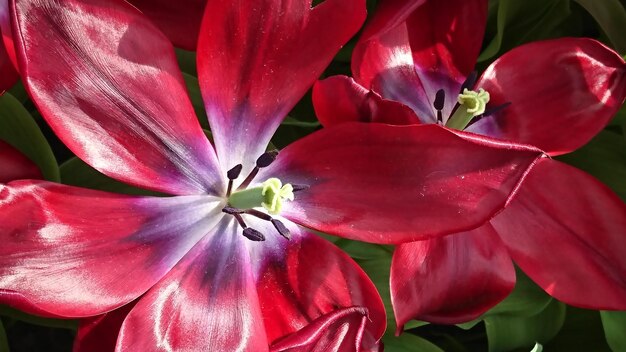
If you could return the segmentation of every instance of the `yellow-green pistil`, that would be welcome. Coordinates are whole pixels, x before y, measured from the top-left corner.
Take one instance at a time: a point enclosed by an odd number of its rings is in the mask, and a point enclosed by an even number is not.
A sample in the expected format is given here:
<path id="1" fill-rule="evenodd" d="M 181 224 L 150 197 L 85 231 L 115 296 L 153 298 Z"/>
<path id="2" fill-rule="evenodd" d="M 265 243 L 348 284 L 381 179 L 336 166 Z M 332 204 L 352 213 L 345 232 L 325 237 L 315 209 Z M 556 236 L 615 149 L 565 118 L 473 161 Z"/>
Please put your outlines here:
<path id="1" fill-rule="evenodd" d="M 478 92 L 465 88 L 462 94 L 458 95 L 458 102 L 460 105 L 453 115 L 448 120 L 446 123 L 446 127 L 447 127 L 459 130 L 463 130 L 470 122 L 473 118 L 484 113 L 486 106 L 490 99 L 490 96 L 488 92 L 481 88 L 480 88 Z"/>
<path id="2" fill-rule="evenodd" d="M 260 187 L 255 187 L 235 192 L 230 195 L 228 201 L 229 205 L 235 208 L 244 210 L 259 207 L 265 208 L 270 214 L 275 215 L 279 214 L 285 201 L 294 201 L 293 186 L 288 183 L 283 185 L 281 181 L 277 178 L 271 178 L 263 182 Z"/>

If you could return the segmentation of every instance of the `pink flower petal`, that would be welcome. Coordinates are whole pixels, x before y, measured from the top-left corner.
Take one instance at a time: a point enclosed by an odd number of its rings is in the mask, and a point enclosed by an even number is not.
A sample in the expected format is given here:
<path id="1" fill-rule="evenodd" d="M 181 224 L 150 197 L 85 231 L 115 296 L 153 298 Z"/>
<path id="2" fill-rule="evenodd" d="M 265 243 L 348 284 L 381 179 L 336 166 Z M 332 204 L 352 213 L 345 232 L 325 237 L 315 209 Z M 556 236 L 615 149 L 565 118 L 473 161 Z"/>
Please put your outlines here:
<path id="1" fill-rule="evenodd" d="M 192 51 L 196 49 L 202 17 L 207 0 L 188 0 L 183 3 L 169 0 L 129 0 L 129 2 L 138 8 L 164 32 L 176 46 Z"/>
<path id="2" fill-rule="evenodd" d="M 404 323 L 414 319 L 440 324 L 456 324 L 476 319 L 511 293 L 515 285 L 515 270 L 505 247 L 489 223 L 475 230 L 434 239 L 407 243 L 399 245 L 394 252 L 391 270 L 391 296 L 397 324 L 397 333 L 402 332 Z"/>
<path id="3" fill-rule="evenodd" d="M 28 312 L 50 316 L 79 317 L 98 315 L 132 301 L 156 283 L 215 224 L 217 200 L 211 196 L 155 197 L 131 197 L 77 188 L 41 181 L 15 181 L 5 185 L 0 185 L 0 294 L 0 301 Z"/>
<path id="4" fill-rule="evenodd" d="M 344 237 L 379 243 L 400 243 L 472 229 L 479 226 L 501 210 L 529 168 L 542 153 L 536 149 L 493 141 L 479 136 L 454 132 L 436 125 L 392 126 L 381 124 L 345 123 L 334 127 L 322 129 L 290 145 L 281 152 L 275 162 L 258 175 L 260 181 L 276 176 L 284 182 L 310 187 L 295 193 L 295 201 L 285 203 L 282 212 L 283 216 L 306 227 Z"/>
<path id="5" fill-rule="evenodd" d="M 114 0 L 70 0 L 61 2 L 49 0 L 25 0 L 16 2 L 13 25 L 14 33 L 19 33 L 16 43 L 20 68 L 26 88 L 42 114 L 55 132 L 76 155 L 103 173 L 127 183 L 171 194 L 222 193 L 222 174 L 218 169 L 216 157 L 195 116 L 171 45 L 167 38 L 134 8 L 125 2 Z"/>
<path id="6" fill-rule="evenodd" d="M 348 76 L 334 76 L 317 82 L 313 89 L 313 101 L 316 114 L 322 125 L 328 127 L 340 123 L 355 121 L 364 122 L 376 122 L 400 125 L 419 124 L 419 119 L 410 108 L 396 101 L 382 99 L 377 93 L 365 89 Z"/>
<path id="7" fill-rule="evenodd" d="M 528 276 L 555 298 L 568 304 L 598 310 L 626 310 L 626 213 L 626 207 L 623 201 L 605 186 L 587 174 L 575 168 L 553 160 L 545 159 L 538 163 L 523 183 L 517 195 L 505 210 L 491 221 L 493 225 L 508 248 L 513 259 Z"/>
<path id="8" fill-rule="evenodd" d="M 475 123 L 467 130 L 473 132 L 526 144 L 532 144 L 552 155 L 557 155 L 570 152 L 585 144 L 602 129 L 621 107 L 626 95 L 626 63 L 618 54 L 595 40 L 578 38 L 562 38 L 523 45 L 510 51 L 494 62 L 485 72 L 476 86 L 489 91 L 491 98 L 488 106 L 496 106 L 506 103 L 511 103 L 508 107 Z"/>
<path id="9" fill-rule="evenodd" d="M 365 0 L 327 0 L 311 9 L 311 0 L 280 1 L 268 0 L 213 0 L 208 2 L 202 26 L 198 49 L 198 63 L 199 81 L 210 122 L 220 162 L 225 171 L 240 163 L 244 165 L 244 173 L 265 150 L 271 137 L 281 121 L 323 71 L 343 44 L 358 31 L 366 16 Z"/>

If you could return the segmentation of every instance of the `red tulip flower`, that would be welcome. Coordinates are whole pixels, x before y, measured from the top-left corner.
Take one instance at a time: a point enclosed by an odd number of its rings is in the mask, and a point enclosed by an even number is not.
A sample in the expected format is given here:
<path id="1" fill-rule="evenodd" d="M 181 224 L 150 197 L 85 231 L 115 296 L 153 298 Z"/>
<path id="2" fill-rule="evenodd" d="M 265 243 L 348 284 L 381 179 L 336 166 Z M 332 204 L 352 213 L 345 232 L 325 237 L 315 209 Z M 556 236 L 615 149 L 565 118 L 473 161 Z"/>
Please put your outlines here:
<path id="1" fill-rule="evenodd" d="M 100 341 L 100 350 L 109 343 L 121 351 L 184 350 L 226 351 L 243 350 L 335 351 L 376 350 L 385 328 L 385 310 L 372 282 L 347 255 L 307 229 L 378 243 L 402 243 L 475 228 L 501 210 L 530 168 L 544 155 L 537 148 L 504 146 L 488 138 L 459 135 L 438 126 L 398 127 L 374 124 L 353 124 L 325 129 L 296 142 L 276 154 L 265 150 L 280 122 L 325 68 L 339 48 L 358 30 L 365 17 L 364 0 L 327 0 L 311 9 L 311 1 L 211 0 L 206 7 L 198 41 L 199 80 L 216 147 L 207 140 L 194 114 L 169 40 L 134 7 L 117 0 L 14 0 L 11 5 L 11 21 L 20 73 L 30 96 L 55 133 L 78 157 L 108 176 L 137 186 L 171 195 L 163 197 L 127 196 L 39 181 L 14 181 L 0 187 L 0 301 L 37 315 L 76 318 L 100 316 L 81 326 L 77 346 L 87 348 L 80 340 L 101 332 L 114 341 Z M 457 222 L 448 222 L 448 214 L 461 214 Z"/>
<path id="2" fill-rule="evenodd" d="M 407 0 L 403 1 L 383 1 L 356 46 L 352 62 L 353 79 L 343 76 L 330 77 L 314 87 L 314 105 L 325 127 L 348 121 L 374 121 L 395 124 L 439 124 L 455 129 L 500 139 L 503 146 L 533 145 L 551 156 L 570 152 L 586 143 L 603 128 L 623 103 L 626 92 L 626 65 L 620 56 L 600 43 L 591 39 L 568 38 L 532 43 L 513 49 L 494 62 L 478 79 L 472 72 L 481 46 L 487 15 L 487 0 Z M 612 191 L 585 172 L 545 157 L 530 172 L 506 209 L 479 228 L 446 237 L 402 244 L 395 250 L 391 271 L 391 292 L 398 328 L 412 318 L 443 324 L 459 323 L 476 318 L 508 295 L 515 285 L 515 273 L 511 259 L 550 295 L 568 304 L 587 308 L 626 310 L 626 206 Z M 450 223 L 459 221 L 461 215 L 448 213 Z M 461 156 L 458 162 L 464 162 L 467 156 Z"/>

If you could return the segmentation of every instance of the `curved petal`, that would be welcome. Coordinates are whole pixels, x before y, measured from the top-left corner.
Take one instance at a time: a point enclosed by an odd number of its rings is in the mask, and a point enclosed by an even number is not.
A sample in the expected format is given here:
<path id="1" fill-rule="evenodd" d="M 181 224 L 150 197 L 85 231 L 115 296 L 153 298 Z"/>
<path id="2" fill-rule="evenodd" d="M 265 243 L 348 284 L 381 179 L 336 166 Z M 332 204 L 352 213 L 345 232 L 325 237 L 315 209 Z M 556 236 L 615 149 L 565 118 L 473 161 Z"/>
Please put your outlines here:
<path id="1" fill-rule="evenodd" d="M 472 229 L 487 221 L 502 208 L 529 168 L 542 153 L 536 149 L 495 142 L 451 131 L 436 125 L 398 126 L 370 123 L 345 123 L 334 127 L 322 129 L 290 145 L 281 152 L 275 162 L 259 174 L 258 180 L 277 177 L 284 182 L 310 187 L 295 193 L 295 201 L 284 204 L 282 215 L 306 227 L 344 237 L 379 243 L 400 243 Z"/>
<path id="2" fill-rule="evenodd" d="M 124 320 L 137 301 L 134 301 L 110 312 L 94 317 L 88 318 L 81 320 L 73 345 L 73 352 L 109 352 L 114 351 L 121 326 Z"/>
<path id="3" fill-rule="evenodd" d="M 538 163 L 525 180 L 517 195 L 505 210 L 491 221 L 508 248 L 513 259 L 525 273 L 552 296 L 570 305 L 599 310 L 626 310 L 626 213 L 626 205 L 608 188 L 587 174 L 575 168 L 553 160 L 545 159 Z"/>
<path id="4" fill-rule="evenodd" d="M 311 0 L 278 1 L 274 0 L 214 0 L 207 3 L 198 48 L 198 68 L 200 85 L 221 165 L 227 170 L 239 163 L 251 168 L 256 158 L 263 153 L 271 137 L 281 121 L 323 71 L 340 48 L 360 27 L 366 17 L 365 0 L 326 0 L 311 9 Z"/>
<path id="5" fill-rule="evenodd" d="M 397 101 L 412 108 L 423 123 L 437 123 L 437 117 L 432 102 L 436 95 L 430 96 L 426 93 L 416 72 L 412 56 L 406 24 L 404 21 L 398 26 L 387 31 L 382 35 L 374 37 L 366 41 L 359 41 L 355 47 L 352 57 L 351 66 L 353 75 L 356 81 L 367 89 L 373 90 L 386 99 Z"/>
<path id="6" fill-rule="evenodd" d="M 341 123 L 354 121 L 363 122 L 377 122 L 398 125 L 404 125 L 419 124 L 419 120 L 413 111 L 408 107 L 395 101 L 382 99 L 377 93 L 365 89 L 348 76 L 334 76 L 317 82 L 313 88 L 312 98 L 316 114 L 322 125 L 326 127 Z"/>
<path id="7" fill-rule="evenodd" d="M 6 50 L 3 44 L 0 41 L 0 95 L 10 88 L 16 83 L 19 78 L 19 75 L 15 69 L 14 65 L 10 60 L 9 55 Z"/>
<path id="8" fill-rule="evenodd" d="M 225 219 L 202 241 L 166 276 L 140 299 L 122 325 L 116 351 L 267 351 L 268 347 L 252 273 L 250 260 L 245 243 L 246 239 L 240 234 L 232 219 Z"/>
<path id="9" fill-rule="evenodd" d="M 487 21 L 488 7 L 488 0 L 428 0 L 408 17 L 406 24 L 415 70 L 428 97 L 433 98 L 439 89 L 443 89 L 446 94 L 443 111 L 444 122 L 451 113 L 453 108 L 457 103 L 457 97 L 461 90 L 461 86 L 468 75 L 473 70 L 480 51 Z"/>
<path id="10" fill-rule="evenodd" d="M 399 245 L 394 252 L 391 268 L 390 287 L 398 334 L 403 331 L 403 325 L 411 319 L 415 319 L 440 324 L 455 324 L 469 321 L 477 318 L 511 293 L 515 285 L 515 270 L 506 249 L 491 225 L 487 223 L 478 229 L 429 240 L 413 242 Z"/>
<path id="11" fill-rule="evenodd" d="M 462 84 L 467 76 L 473 69 L 481 47 L 487 16 L 487 0 L 456 0 L 440 1 L 436 0 L 420 1 L 389 1 L 386 7 L 411 11 L 403 13 L 392 11 L 383 11 L 374 15 L 370 25 L 365 31 L 353 53 L 352 70 L 357 82 L 380 93 L 383 98 L 399 101 L 412 108 L 423 122 L 433 123 L 437 120 L 433 102 L 438 89 L 443 89 L 446 94 L 443 111 L 444 121 L 450 114 L 454 106 Z M 377 34 L 370 27 L 379 30 Z"/>
<path id="12" fill-rule="evenodd" d="M 218 201 L 211 196 L 153 197 L 131 197 L 77 188 L 41 181 L 14 181 L 5 186 L 0 184 L 0 297 L 0 301 L 31 313 L 64 317 L 80 317 L 101 314 L 131 301 L 155 284 L 215 224 Z"/>
<path id="13" fill-rule="evenodd" d="M 115 0 L 70 0 L 61 2 L 49 0 L 23 0 L 15 3 L 14 33 L 20 33 L 16 39 L 18 58 L 25 85 L 40 111 L 55 132 L 76 155 L 98 170 L 119 180 L 149 189 L 174 194 L 195 194 L 209 191 L 221 195 L 223 183 L 215 155 L 196 118 L 170 43 L 154 26 L 135 9 L 127 3 Z"/>
<path id="14" fill-rule="evenodd" d="M 35 164 L 20 152 L 16 149 L 4 141 L 0 140 L 0 165 L 3 165 L 0 169 L 0 183 L 7 183 L 13 180 L 26 179 L 42 179 L 43 176 L 36 164 Z"/>
<path id="15" fill-rule="evenodd" d="M 423 5 L 428 0 L 387 0 L 378 2 L 376 9 L 364 28 L 359 41 L 365 41 L 377 36 L 382 36 L 388 31 L 400 25 L 407 20 L 407 17 L 411 15 L 418 7 Z"/>
<path id="16" fill-rule="evenodd" d="M 350 307 L 336 310 L 317 319 L 299 331 L 282 339 L 271 346 L 271 351 L 306 352 L 325 352 L 330 351 L 343 352 L 364 351 L 360 346 L 362 335 L 368 320 L 368 310 L 361 307 Z"/>
<path id="17" fill-rule="evenodd" d="M 10 15 L 10 11 L 9 0 L 0 0 L 0 33 L 2 36 L 2 42 L 4 43 L 4 47 L 0 46 L 0 52 L 4 52 L 7 56 L 5 58 L 7 63 L 12 64 L 14 73 L 8 73 L 11 72 L 7 69 L 4 73 L 7 73 L 15 75 L 15 80 L 17 81 L 18 74 L 16 70 L 18 66 L 16 56 L 11 26 Z"/>
<path id="18" fill-rule="evenodd" d="M 187 0 L 183 3 L 166 0 L 129 0 L 127 1 L 138 8 L 164 32 L 176 46 L 192 51 L 196 49 L 202 17 L 207 0 Z"/>
<path id="19" fill-rule="evenodd" d="M 475 123 L 466 130 L 486 135 L 534 145 L 552 155 L 557 155 L 570 152 L 585 144 L 604 127 L 622 105 L 626 94 L 626 65 L 619 55 L 595 40 L 579 38 L 562 38 L 523 45 L 510 51 L 494 62 L 484 73 L 477 85 L 490 93 L 490 106 L 496 106 L 511 102 L 508 107 Z"/>
<path id="20" fill-rule="evenodd" d="M 291 230 L 291 239 L 287 240 L 277 235 L 275 229 L 268 222 L 250 221 L 251 225 L 265 234 L 267 239 L 253 254 L 254 261 L 261 263 L 256 270 L 257 290 L 269 342 L 278 350 L 287 350 L 288 345 L 293 348 L 306 341 L 318 348 L 326 343 L 339 342 L 340 334 L 346 334 L 346 344 L 358 344 L 364 351 L 375 350 L 385 330 L 386 321 L 383 303 L 374 285 L 361 268 L 341 250 L 329 242 L 285 220 L 285 225 Z M 357 307 L 361 314 L 354 312 L 342 318 L 341 310 Z M 348 320 L 352 325 L 345 331 L 333 331 L 338 324 L 346 328 Z M 368 321 L 361 328 L 361 320 L 364 310 Z M 286 335 L 291 335 L 284 340 L 278 340 Z"/>

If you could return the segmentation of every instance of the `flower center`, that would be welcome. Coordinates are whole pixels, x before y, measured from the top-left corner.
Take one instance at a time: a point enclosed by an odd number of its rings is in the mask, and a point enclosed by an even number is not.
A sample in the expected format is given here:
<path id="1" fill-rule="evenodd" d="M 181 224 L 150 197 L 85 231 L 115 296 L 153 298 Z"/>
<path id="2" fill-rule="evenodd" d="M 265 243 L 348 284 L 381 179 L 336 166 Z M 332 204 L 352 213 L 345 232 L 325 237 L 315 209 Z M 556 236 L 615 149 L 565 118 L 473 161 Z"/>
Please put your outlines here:
<path id="1" fill-rule="evenodd" d="M 460 130 L 463 130 L 483 117 L 493 114 L 509 106 L 510 102 L 487 109 L 487 105 L 490 100 L 490 93 L 481 88 L 477 91 L 470 89 L 476 82 L 478 74 L 474 71 L 468 75 L 466 80 L 461 87 L 461 92 L 457 97 L 457 103 L 453 110 L 453 114 L 448 119 L 444 121 L 442 114 L 445 104 L 446 93 L 444 89 L 439 89 L 436 93 L 435 98 L 433 102 L 433 106 L 437 112 L 437 124 L 443 124 L 447 127 Z"/>
<path id="2" fill-rule="evenodd" d="M 271 151 L 265 153 L 258 158 L 254 168 L 237 189 L 233 192 L 233 183 L 239 176 L 243 168 L 240 163 L 227 172 L 227 176 L 229 180 L 226 196 L 228 199 L 227 206 L 221 210 L 225 213 L 234 216 L 238 223 L 243 229 L 243 235 L 247 238 L 253 241 L 264 241 L 265 237 L 262 233 L 246 225 L 243 215 L 250 215 L 262 220 L 270 221 L 279 234 L 286 239 L 290 239 L 290 233 L 286 226 L 279 220 L 272 217 L 271 215 L 278 215 L 282 209 L 283 205 L 286 201 L 293 201 L 295 197 L 294 192 L 306 189 L 309 187 L 300 185 L 283 184 L 281 180 L 277 178 L 270 178 L 257 187 L 247 188 L 251 182 L 258 173 L 260 169 L 268 166 L 274 161 L 277 155 L 277 151 Z M 259 210 L 253 208 L 264 208 L 269 214 Z"/>
<path id="3" fill-rule="evenodd" d="M 478 92 L 465 88 L 462 93 L 458 97 L 458 103 L 460 104 L 452 116 L 447 120 L 446 125 L 447 127 L 455 129 L 462 130 L 467 126 L 474 117 L 481 115 L 485 112 L 486 106 L 490 99 L 490 96 L 488 92 L 481 88 L 480 88 Z"/>

